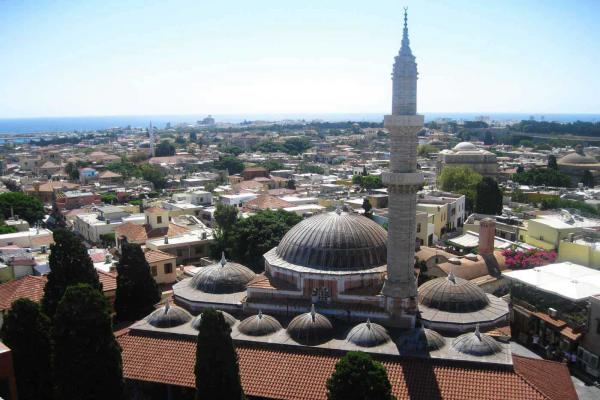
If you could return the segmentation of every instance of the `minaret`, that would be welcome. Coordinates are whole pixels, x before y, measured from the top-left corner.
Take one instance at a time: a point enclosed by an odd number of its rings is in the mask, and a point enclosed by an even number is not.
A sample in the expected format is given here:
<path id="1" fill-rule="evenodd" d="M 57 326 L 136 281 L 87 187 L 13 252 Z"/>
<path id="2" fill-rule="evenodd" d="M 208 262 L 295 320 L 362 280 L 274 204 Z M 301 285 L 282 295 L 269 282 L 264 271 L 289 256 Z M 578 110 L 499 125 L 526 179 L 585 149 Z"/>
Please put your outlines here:
<path id="1" fill-rule="evenodd" d="M 424 116 L 416 114 L 416 86 L 418 74 L 415 59 L 410 48 L 407 23 L 407 13 L 405 8 L 403 35 L 401 49 L 395 59 L 392 76 L 393 85 L 392 104 L 392 114 L 384 116 L 384 125 L 390 133 L 390 165 L 389 172 L 383 172 L 382 182 L 387 185 L 389 197 L 389 218 L 387 256 L 387 276 L 381 293 L 386 297 L 386 308 L 392 320 L 401 325 L 414 324 L 417 311 L 417 288 L 414 273 L 414 262 L 416 231 L 416 194 L 423 182 L 423 177 L 416 167 L 417 145 L 417 134 L 423 126 Z"/>
<path id="2" fill-rule="evenodd" d="M 150 124 L 148 129 L 150 146 L 150 151 L 151 157 L 155 157 L 155 146 L 154 129 L 152 125 L 152 123 L 150 120 Z"/>

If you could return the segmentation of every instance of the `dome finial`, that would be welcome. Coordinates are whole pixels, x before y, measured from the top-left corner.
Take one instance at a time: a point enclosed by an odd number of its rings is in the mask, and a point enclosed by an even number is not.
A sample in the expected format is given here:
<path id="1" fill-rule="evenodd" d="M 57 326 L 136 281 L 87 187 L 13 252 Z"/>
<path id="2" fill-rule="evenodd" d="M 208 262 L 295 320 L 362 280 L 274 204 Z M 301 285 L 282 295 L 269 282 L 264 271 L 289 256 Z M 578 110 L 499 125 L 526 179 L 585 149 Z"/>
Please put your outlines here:
<path id="1" fill-rule="evenodd" d="M 221 261 L 220 259 L 221 266 L 223 266 L 224 267 L 227 262 L 227 261 L 225 257 L 224 250 L 222 253 Z"/>
<path id="2" fill-rule="evenodd" d="M 313 323 L 315 321 L 316 313 L 314 303 L 311 306 L 311 310 L 310 312 Z"/>
<path id="3" fill-rule="evenodd" d="M 482 339 L 481 338 L 480 326 L 478 322 L 476 325 L 475 331 L 475 335 L 478 339 Z"/>
<path id="4" fill-rule="evenodd" d="M 262 312 L 263 311 L 259 309 L 258 313 L 257 315 L 258 319 L 262 319 L 263 315 Z"/>
<path id="5" fill-rule="evenodd" d="M 170 308 L 170 303 L 169 298 L 167 298 L 165 304 L 164 308 L 164 312 L 165 314 L 168 313 L 168 312 Z"/>
<path id="6" fill-rule="evenodd" d="M 341 215 L 342 211 L 341 207 L 339 206 L 337 206 L 335 211 L 337 215 Z"/>
<path id="7" fill-rule="evenodd" d="M 369 330 L 371 329 L 371 327 L 370 318 L 368 318 L 366 322 L 366 325 Z"/>
<path id="8" fill-rule="evenodd" d="M 452 282 L 452 283 L 456 283 L 456 278 L 453 271 L 453 267 L 450 271 L 450 273 L 448 275 L 448 280 Z"/>

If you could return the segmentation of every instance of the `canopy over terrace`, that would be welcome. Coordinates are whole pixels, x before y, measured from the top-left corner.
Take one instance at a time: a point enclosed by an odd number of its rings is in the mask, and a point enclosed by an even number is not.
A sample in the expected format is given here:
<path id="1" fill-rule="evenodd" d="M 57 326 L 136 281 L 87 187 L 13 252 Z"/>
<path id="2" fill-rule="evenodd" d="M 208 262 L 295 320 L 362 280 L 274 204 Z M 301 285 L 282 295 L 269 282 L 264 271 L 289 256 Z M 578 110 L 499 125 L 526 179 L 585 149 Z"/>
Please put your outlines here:
<path id="1" fill-rule="evenodd" d="M 479 247 L 479 233 L 471 231 L 468 231 L 464 234 L 447 240 L 448 244 L 458 249 L 470 250 Z M 535 248 L 534 246 L 531 246 L 524 243 L 516 243 L 502 238 L 494 237 L 494 248 L 502 250 L 515 246 L 517 246 L 523 249 L 527 250 Z"/>
<path id="2" fill-rule="evenodd" d="M 506 277 L 533 287 L 542 291 L 548 292 L 569 300 L 576 301 L 584 300 L 592 296 L 600 294 L 600 271 L 569 262 L 562 262 L 529 269 L 512 271 L 503 273 Z"/>

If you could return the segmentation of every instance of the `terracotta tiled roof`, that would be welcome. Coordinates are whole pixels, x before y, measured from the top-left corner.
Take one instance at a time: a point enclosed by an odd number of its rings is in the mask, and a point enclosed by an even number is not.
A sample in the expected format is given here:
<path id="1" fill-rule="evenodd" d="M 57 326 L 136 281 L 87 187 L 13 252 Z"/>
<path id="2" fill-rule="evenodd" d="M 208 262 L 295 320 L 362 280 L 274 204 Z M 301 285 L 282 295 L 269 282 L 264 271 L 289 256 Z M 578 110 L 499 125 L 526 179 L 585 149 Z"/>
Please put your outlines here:
<path id="1" fill-rule="evenodd" d="M 262 209 L 260 210 L 269 209 L 277 209 L 289 207 L 293 207 L 294 205 L 286 201 L 270 195 L 266 194 L 262 194 L 257 197 L 248 201 L 243 205 L 247 208 L 252 209 Z"/>
<path id="2" fill-rule="evenodd" d="M 243 181 L 234 185 L 233 186 L 235 191 L 248 190 L 259 190 L 263 188 L 264 186 L 263 184 L 257 181 L 253 180 L 248 180 L 250 181 Z"/>
<path id="3" fill-rule="evenodd" d="M 543 312 L 536 312 L 532 314 L 544 321 L 553 326 L 557 328 L 561 328 L 565 326 L 566 326 L 566 322 L 561 320 L 555 319 Z"/>
<path id="4" fill-rule="evenodd" d="M 156 213 L 160 213 L 160 214 L 168 212 L 168 210 L 162 208 L 156 207 L 151 207 L 144 210 L 145 213 L 153 214 Z"/>
<path id="5" fill-rule="evenodd" d="M 569 339 L 569 340 L 576 341 L 582 336 L 582 333 L 578 333 L 574 331 L 571 327 L 567 326 L 565 326 L 561 331 L 561 335 L 562 335 Z"/>
<path id="6" fill-rule="evenodd" d="M 46 282 L 46 277 L 42 276 L 29 276 L 29 275 L 20 279 L 0 284 L 0 310 L 5 310 L 9 309 L 14 301 L 20 298 L 27 298 L 33 301 L 37 302 L 41 300 Z"/>
<path id="7" fill-rule="evenodd" d="M 112 291 L 112 290 L 116 290 L 117 286 L 116 275 L 101 270 L 97 270 L 99 278 L 99 281 L 102 283 L 103 287 L 103 292 Z"/>
<path id="8" fill-rule="evenodd" d="M 128 241 L 133 242 L 145 242 L 148 238 L 147 234 L 146 229 L 144 225 L 140 225 L 128 222 L 119 226 L 115 229 L 115 233 L 117 237 L 123 236 L 127 238 Z"/>
<path id="9" fill-rule="evenodd" d="M 164 237 L 165 236 L 172 237 L 180 235 L 189 232 L 187 228 L 177 225 L 173 223 L 169 223 L 168 227 L 159 228 L 151 229 L 149 225 L 145 225 L 147 232 L 147 237 L 150 238 Z"/>
<path id="10" fill-rule="evenodd" d="M 152 263 L 170 260 L 172 259 L 176 259 L 176 256 L 159 250 L 147 250 L 144 254 L 147 262 L 150 264 Z"/>
<path id="11" fill-rule="evenodd" d="M 514 356 L 514 370 L 489 364 L 429 359 L 387 358 L 382 361 L 387 370 L 394 394 L 398 399 L 454 399 L 458 400 L 475 399 L 479 400 L 506 399 L 577 399 L 566 365 Z M 242 384 L 246 394 L 253 397 L 279 399 L 314 400 L 326 399 L 326 382 L 340 356 L 307 350 L 288 351 L 244 344 L 237 347 Z M 195 340 L 138 336 L 124 332 L 117 338 L 122 347 L 124 376 L 129 379 L 192 387 L 195 383 L 194 369 L 196 346 Z"/>
<path id="12" fill-rule="evenodd" d="M 103 172 L 99 175 L 99 178 L 119 178 L 123 176 L 119 174 L 108 170 Z"/>

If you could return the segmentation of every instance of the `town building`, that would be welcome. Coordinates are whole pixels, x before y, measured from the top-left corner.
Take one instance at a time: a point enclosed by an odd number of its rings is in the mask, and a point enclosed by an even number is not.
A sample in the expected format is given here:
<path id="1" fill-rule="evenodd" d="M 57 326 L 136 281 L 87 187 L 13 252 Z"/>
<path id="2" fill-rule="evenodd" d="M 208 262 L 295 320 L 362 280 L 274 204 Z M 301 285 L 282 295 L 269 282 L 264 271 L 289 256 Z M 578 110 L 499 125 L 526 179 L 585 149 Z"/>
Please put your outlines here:
<path id="1" fill-rule="evenodd" d="M 472 143 L 468 142 L 461 142 L 451 149 L 441 150 L 437 156 L 438 166 L 437 168 L 439 174 L 445 166 L 466 166 L 478 173 L 484 176 L 496 177 L 498 167 L 497 158 L 495 154 L 489 151 L 479 148 Z"/>

